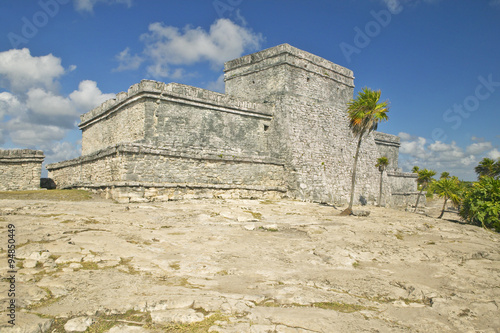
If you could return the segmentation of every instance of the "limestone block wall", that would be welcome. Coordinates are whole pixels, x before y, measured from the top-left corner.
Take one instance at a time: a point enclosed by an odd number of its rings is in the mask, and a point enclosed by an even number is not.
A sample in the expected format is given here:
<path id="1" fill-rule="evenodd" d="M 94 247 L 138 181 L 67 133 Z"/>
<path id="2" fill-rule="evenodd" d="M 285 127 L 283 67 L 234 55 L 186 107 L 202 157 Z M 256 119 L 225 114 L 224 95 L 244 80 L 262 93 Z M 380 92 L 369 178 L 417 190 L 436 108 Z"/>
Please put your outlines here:
<path id="1" fill-rule="evenodd" d="M 44 159 L 44 155 L 42 151 L 31 150 L 27 149 L 18 149 L 14 150 L 0 150 L 0 190 L 32 190 L 40 188 L 40 182 L 42 163 Z"/>
<path id="2" fill-rule="evenodd" d="M 399 156 L 400 138 L 397 136 L 380 132 L 373 132 L 375 141 L 376 145 L 377 143 L 377 148 L 381 157 L 384 156 L 388 158 L 389 164 L 386 169 L 388 171 L 398 171 L 398 162 Z"/>
<path id="3" fill-rule="evenodd" d="M 225 63 L 225 70 L 226 94 L 239 97 L 251 101 L 265 102 L 268 96 L 285 93 L 303 96 L 327 102 L 336 107 L 341 106 L 344 98 L 338 99 L 339 94 L 352 99 L 353 78 L 354 79 L 352 71 L 313 54 L 293 47 L 288 44 L 283 44 L 253 54 L 247 55 Z"/>
<path id="4" fill-rule="evenodd" d="M 352 135 L 348 125 L 346 110 L 347 102 L 353 97 L 353 72 L 309 53 L 285 44 L 228 62 L 225 67 L 226 93 L 253 101 L 262 101 L 271 107 L 273 118 L 269 131 L 271 155 L 284 159 L 291 171 L 290 188 L 292 195 L 308 200 L 342 203 L 347 202 L 350 189 L 353 160 L 357 141 Z M 364 141 L 358 164 L 355 198 L 359 201 L 360 195 L 372 202 L 376 200 L 378 192 L 377 179 L 378 171 L 375 166 L 378 153 L 373 136 L 369 135 Z"/>
<path id="5" fill-rule="evenodd" d="M 82 144 L 82 154 L 86 155 L 116 144 L 138 142 L 159 146 L 192 147 L 204 147 L 215 149 L 267 154 L 267 138 L 264 132 L 272 118 L 266 107 L 260 104 L 241 100 L 234 97 L 176 83 L 167 84 L 154 81 L 144 80 L 133 86 L 127 91 L 117 94 L 116 98 L 109 101 L 81 116 Z"/>
<path id="6" fill-rule="evenodd" d="M 184 187 L 209 188 L 242 189 L 258 191 L 271 191 L 286 192 L 285 168 L 282 161 L 256 156 L 226 155 L 213 151 L 190 149 L 161 148 L 139 144 L 121 144 L 73 160 L 52 164 L 47 167 L 49 171 L 49 177 L 55 180 L 58 188 L 83 187 L 103 188 L 139 186 L 146 187 Z"/>
<path id="7" fill-rule="evenodd" d="M 402 172 L 387 172 L 387 180 L 391 190 L 391 198 L 389 202 L 389 206 L 407 206 L 412 205 L 415 203 L 418 196 L 417 183 L 417 179 L 418 175 L 414 173 Z M 422 205 L 425 205 L 425 199 L 422 203 Z"/>
<path id="8" fill-rule="evenodd" d="M 145 116 L 145 105 L 139 101 L 132 101 L 122 107 L 120 112 L 114 112 L 106 115 L 96 121 L 96 118 L 89 121 L 83 122 L 79 125 L 82 130 L 82 154 L 86 155 L 119 143 L 126 142 L 133 142 L 144 139 L 145 131 L 145 126 L 144 122 Z"/>

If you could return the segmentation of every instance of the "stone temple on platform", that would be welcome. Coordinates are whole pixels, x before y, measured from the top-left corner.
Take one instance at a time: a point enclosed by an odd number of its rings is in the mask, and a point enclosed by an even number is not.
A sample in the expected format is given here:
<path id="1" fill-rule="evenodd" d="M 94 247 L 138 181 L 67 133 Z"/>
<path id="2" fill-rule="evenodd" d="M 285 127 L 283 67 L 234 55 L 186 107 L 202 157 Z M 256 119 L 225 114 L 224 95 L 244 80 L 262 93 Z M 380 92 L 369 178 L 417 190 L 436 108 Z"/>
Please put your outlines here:
<path id="1" fill-rule="evenodd" d="M 225 94 L 180 84 L 144 80 L 82 116 L 79 126 L 82 132 L 82 157 L 48 165 L 49 177 L 53 179 L 59 188 L 84 188 L 99 192 L 120 202 L 132 202 L 170 200 L 185 198 L 269 198 L 286 197 L 335 204 L 342 204 L 348 202 L 353 161 L 357 142 L 348 126 L 347 103 L 353 98 L 354 78 L 352 71 L 322 58 L 288 45 L 284 44 L 227 62 L 225 66 Z M 374 132 L 364 138 L 358 164 L 355 199 L 375 203 L 379 192 L 380 172 L 375 165 L 379 156 L 387 156 L 390 163 L 384 175 L 383 205 L 402 206 L 414 203 L 417 197 L 416 173 L 402 173 L 398 166 L 400 139 L 396 136 L 378 132 Z"/>

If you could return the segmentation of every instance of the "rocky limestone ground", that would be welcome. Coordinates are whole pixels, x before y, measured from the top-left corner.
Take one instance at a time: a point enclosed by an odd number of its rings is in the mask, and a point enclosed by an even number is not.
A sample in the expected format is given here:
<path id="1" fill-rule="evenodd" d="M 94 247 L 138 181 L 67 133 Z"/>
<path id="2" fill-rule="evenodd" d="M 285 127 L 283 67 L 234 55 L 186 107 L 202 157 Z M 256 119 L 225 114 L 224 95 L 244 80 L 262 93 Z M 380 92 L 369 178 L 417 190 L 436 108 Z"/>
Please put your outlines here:
<path id="1" fill-rule="evenodd" d="M 372 213 L 366 217 L 339 217 L 340 208 L 291 200 L 273 201 L 251 200 L 203 200 L 125 204 L 94 198 L 86 201 L 22 200 L 0 199 L 0 268 L 2 277 L 7 276 L 7 233 L 9 224 L 15 225 L 17 250 L 16 299 L 16 327 L 9 326 L 7 312 L 9 282 L 4 278 L 0 283 L 1 316 L 0 332 L 284 332 L 500 332 L 500 235 L 477 227 L 398 210 L 363 206 Z M 454 213 L 446 213 L 444 218 L 457 219 Z M 438 209 L 429 211 L 434 216 L 439 215 Z"/>

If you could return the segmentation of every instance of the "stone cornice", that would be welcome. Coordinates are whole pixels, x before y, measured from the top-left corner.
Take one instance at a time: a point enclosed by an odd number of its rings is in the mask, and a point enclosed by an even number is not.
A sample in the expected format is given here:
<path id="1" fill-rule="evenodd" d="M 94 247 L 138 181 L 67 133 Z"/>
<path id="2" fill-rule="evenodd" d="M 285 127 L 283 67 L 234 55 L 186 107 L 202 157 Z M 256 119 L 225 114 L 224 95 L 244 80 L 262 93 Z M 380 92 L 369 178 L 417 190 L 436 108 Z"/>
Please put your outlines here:
<path id="1" fill-rule="evenodd" d="M 265 105 L 258 103 L 245 101 L 234 97 L 203 89 L 176 83 L 166 83 L 148 80 L 142 80 L 141 82 L 130 87 L 128 91 L 117 94 L 115 98 L 107 101 L 90 111 L 80 116 L 81 123 L 78 125 L 82 129 L 120 110 L 127 105 L 146 98 L 157 100 L 161 100 L 184 104 L 225 112 L 271 120 L 272 116 Z"/>

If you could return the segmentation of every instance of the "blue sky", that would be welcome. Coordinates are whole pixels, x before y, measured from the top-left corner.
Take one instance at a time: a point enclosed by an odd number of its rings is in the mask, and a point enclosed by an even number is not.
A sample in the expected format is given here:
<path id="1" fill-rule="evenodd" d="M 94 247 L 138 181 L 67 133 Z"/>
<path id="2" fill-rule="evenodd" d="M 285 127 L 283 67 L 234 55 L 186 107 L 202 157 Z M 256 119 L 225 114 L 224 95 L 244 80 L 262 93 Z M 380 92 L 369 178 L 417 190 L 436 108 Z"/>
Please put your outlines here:
<path id="1" fill-rule="evenodd" d="M 280 44 L 287 43 L 354 70 L 356 92 L 365 86 L 382 91 L 382 98 L 391 102 L 390 120 L 379 127 L 381 131 L 401 136 L 400 165 L 406 172 L 414 165 L 448 172 L 466 180 L 476 179 L 473 169 L 483 157 L 500 158 L 500 0 L 287 0 L 186 0 L 182 1 L 138 0 L 47 0 L 33 1 L 3 0 L 0 7 L 0 148 L 34 148 L 44 150 L 47 164 L 79 156 L 81 134 L 77 127 L 79 116 L 115 94 L 146 78 L 167 82 L 177 82 L 223 92 L 222 71 L 224 61 Z"/>

